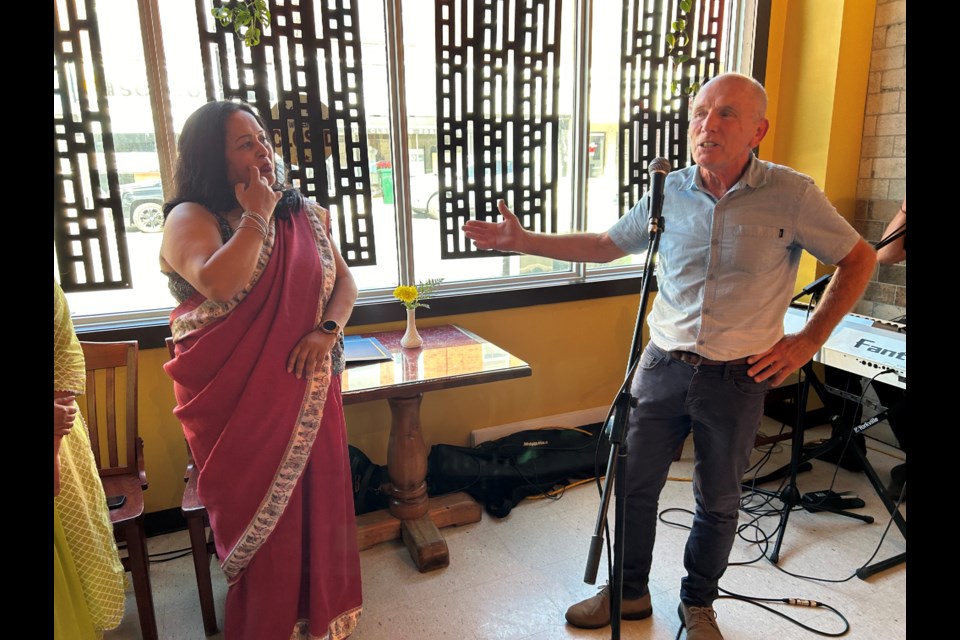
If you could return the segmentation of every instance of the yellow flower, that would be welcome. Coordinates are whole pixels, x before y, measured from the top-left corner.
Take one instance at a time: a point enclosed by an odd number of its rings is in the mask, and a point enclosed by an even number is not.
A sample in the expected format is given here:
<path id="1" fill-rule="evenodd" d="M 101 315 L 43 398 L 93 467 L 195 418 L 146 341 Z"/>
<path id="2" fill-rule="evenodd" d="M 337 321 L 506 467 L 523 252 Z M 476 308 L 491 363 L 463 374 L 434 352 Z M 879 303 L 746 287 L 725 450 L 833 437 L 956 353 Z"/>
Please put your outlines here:
<path id="1" fill-rule="evenodd" d="M 418 292 L 416 286 L 397 286 L 393 293 L 393 296 L 405 304 L 413 303 L 418 298 Z"/>

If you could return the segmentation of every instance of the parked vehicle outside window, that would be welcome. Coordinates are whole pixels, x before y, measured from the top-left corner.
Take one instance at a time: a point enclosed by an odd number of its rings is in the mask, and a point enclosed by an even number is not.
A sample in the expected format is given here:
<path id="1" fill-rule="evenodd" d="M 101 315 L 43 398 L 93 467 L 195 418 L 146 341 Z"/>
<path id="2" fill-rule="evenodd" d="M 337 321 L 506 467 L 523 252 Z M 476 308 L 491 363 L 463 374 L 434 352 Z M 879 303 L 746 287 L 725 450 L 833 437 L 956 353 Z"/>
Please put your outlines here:
<path id="1" fill-rule="evenodd" d="M 132 183 L 120 186 L 121 203 L 126 227 L 131 230 L 135 229 L 144 233 L 153 233 L 160 232 L 163 227 L 163 220 L 162 205 L 164 201 L 163 191 L 160 181 Z"/>

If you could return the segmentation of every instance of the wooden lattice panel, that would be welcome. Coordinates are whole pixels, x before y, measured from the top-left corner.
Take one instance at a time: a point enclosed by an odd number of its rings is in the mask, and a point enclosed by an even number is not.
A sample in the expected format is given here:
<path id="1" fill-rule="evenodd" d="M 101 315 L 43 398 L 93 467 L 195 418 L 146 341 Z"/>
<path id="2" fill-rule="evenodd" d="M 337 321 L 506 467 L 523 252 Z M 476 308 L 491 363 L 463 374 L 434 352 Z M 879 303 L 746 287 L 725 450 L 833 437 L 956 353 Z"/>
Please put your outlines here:
<path id="1" fill-rule="evenodd" d="M 506 198 L 526 229 L 544 232 L 556 232 L 559 129 L 558 110 L 561 0 L 437 0 L 436 11 L 437 98 L 439 193 L 443 259 L 473 257 L 480 252 L 461 235 L 460 228 L 467 219 L 497 220 L 496 200 Z"/>
<path id="2" fill-rule="evenodd" d="M 666 157 L 675 169 L 688 165 L 688 106 L 693 98 L 682 90 L 697 81 L 704 81 L 720 73 L 719 57 L 721 44 L 723 12 L 723 0 L 695 0 L 690 12 L 683 16 L 680 10 L 681 0 L 624 0 L 621 60 L 621 118 L 619 128 L 619 211 L 621 216 L 628 212 L 649 186 L 648 163 L 658 156 Z M 672 33 L 672 23 L 685 19 L 690 41 L 674 50 L 690 57 L 677 68 L 670 56 L 667 36 Z M 674 88 L 674 81 L 680 82 L 680 90 Z"/>
<path id="3" fill-rule="evenodd" d="M 308 197 L 328 208 L 338 221 L 338 246 L 350 266 L 376 265 L 367 129 L 363 97 L 363 79 L 358 0 L 276 0 L 270 3 L 271 25 L 264 29 L 258 46 L 246 47 L 230 28 L 222 28 L 210 14 L 211 0 L 196 0 L 207 99 L 239 99 L 254 105 L 272 131 L 275 148 L 292 163 L 291 181 Z"/>
<path id="4" fill-rule="evenodd" d="M 61 286 L 67 292 L 130 288 L 132 283 L 120 198 L 113 139 L 107 103 L 98 26 L 92 0 L 69 0 L 64 3 L 54 3 L 54 119 L 53 123 L 54 227 L 55 249 Z"/>

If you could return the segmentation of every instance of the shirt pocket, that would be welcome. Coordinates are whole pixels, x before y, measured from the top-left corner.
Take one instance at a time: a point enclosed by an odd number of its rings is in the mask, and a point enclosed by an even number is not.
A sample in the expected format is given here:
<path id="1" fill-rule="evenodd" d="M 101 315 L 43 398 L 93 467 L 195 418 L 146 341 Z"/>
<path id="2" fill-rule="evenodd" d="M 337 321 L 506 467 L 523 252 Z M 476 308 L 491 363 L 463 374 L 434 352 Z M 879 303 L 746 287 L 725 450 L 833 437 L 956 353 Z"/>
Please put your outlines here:
<path id="1" fill-rule="evenodd" d="M 788 228 L 758 225 L 744 225 L 736 225 L 734 232 L 734 250 L 733 263 L 735 268 L 743 272 L 758 273 L 770 271 L 786 260 L 789 254 L 789 247 L 793 240 L 793 230 Z"/>

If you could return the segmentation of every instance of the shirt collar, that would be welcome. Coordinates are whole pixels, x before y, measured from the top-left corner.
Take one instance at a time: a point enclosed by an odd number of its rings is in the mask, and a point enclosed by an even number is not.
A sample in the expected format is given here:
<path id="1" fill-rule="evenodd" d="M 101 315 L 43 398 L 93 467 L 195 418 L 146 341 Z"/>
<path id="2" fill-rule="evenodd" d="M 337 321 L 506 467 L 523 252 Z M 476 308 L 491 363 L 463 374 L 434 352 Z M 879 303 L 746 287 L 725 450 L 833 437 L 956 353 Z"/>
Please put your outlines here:
<path id="1" fill-rule="evenodd" d="M 766 183 L 768 169 L 765 163 L 757 159 L 755 155 L 751 152 L 747 167 L 737 184 L 732 187 L 731 191 L 739 188 L 748 187 L 756 189 L 762 186 Z M 680 186 L 680 190 L 689 190 L 694 189 L 705 191 L 699 171 L 696 165 L 692 165 L 692 171 L 685 177 L 683 182 Z"/>
<path id="2" fill-rule="evenodd" d="M 762 186 L 766 183 L 768 169 L 766 163 L 757 159 L 755 155 L 751 153 L 749 162 L 746 170 L 737 185 L 746 186 L 756 189 Z"/>
<path id="3" fill-rule="evenodd" d="M 695 189 L 701 190 L 702 186 L 699 174 L 698 167 L 695 165 L 691 165 L 690 170 L 684 173 L 681 184 L 678 186 L 679 190 L 683 191 Z"/>

